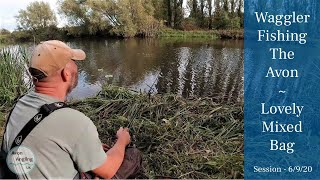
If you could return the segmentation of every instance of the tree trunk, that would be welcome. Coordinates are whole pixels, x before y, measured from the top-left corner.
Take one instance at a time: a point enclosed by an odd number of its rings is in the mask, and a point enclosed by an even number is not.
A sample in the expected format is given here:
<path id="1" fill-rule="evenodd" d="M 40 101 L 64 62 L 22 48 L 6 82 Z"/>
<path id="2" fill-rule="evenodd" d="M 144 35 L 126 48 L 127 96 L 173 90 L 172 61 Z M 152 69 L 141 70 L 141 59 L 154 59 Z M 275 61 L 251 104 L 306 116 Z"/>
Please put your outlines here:
<path id="1" fill-rule="evenodd" d="M 174 28 L 179 28 L 180 26 L 181 21 L 183 17 L 182 6 L 183 4 L 183 0 L 174 0 L 174 5 L 173 9 L 174 15 L 173 14 L 174 18 Z"/>
<path id="2" fill-rule="evenodd" d="M 198 4 L 197 0 L 192 0 L 192 8 L 191 17 L 196 18 L 197 18 L 198 14 L 197 11 L 198 13 L 197 9 L 198 11 Z"/>
<path id="3" fill-rule="evenodd" d="M 200 8 L 201 13 L 201 17 L 202 21 L 204 17 L 204 12 L 205 4 L 204 6 L 205 2 L 204 1 L 206 0 L 200 0 L 200 6 L 201 10 Z"/>
<path id="4" fill-rule="evenodd" d="M 177 22 L 178 14 L 177 10 L 178 8 L 178 4 L 177 0 L 174 0 L 174 4 L 173 8 L 174 16 L 173 20 L 174 24 L 173 22 L 174 28 L 177 28 Z"/>
<path id="5" fill-rule="evenodd" d="M 220 0 L 215 0 L 215 12 L 218 13 L 221 9 L 220 4 Z"/>
<path id="6" fill-rule="evenodd" d="M 232 16 L 234 16 L 235 8 L 235 0 L 231 0 L 230 2 L 231 6 L 231 12 Z"/>
<path id="7" fill-rule="evenodd" d="M 239 18 L 241 14 L 241 10 L 243 6 L 243 0 L 239 0 L 238 13 Z"/>
<path id="8" fill-rule="evenodd" d="M 224 5 L 223 5 L 225 13 L 226 12 L 230 11 L 229 10 L 229 7 L 228 0 L 224 0 Z"/>
<path id="9" fill-rule="evenodd" d="M 173 27 L 172 15 L 171 0 L 165 0 L 167 1 L 167 5 L 168 17 L 168 24 L 172 29 Z"/>
<path id="10" fill-rule="evenodd" d="M 212 27 L 212 22 L 213 24 L 212 20 L 213 22 L 212 13 L 212 9 L 213 11 L 212 4 L 212 0 L 208 0 L 208 9 L 209 13 L 208 11 L 209 15 L 209 28 L 211 31 Z"/>

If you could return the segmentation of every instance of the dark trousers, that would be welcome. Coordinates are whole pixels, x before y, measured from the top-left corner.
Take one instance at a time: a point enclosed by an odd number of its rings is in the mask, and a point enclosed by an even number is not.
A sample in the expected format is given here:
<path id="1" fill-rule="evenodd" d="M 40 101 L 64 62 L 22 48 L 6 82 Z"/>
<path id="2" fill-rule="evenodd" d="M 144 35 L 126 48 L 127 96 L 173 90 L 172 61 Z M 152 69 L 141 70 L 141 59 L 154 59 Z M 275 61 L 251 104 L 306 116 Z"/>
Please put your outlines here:
<path id="1" fill-rule="evenodd" d="M 141 171 L 142 167 L 142 153 L 136 148 L 127 148 L 125 152 L 125 156 L 123 162 L 118 170 L 112 179 L 122 179 L 135 178 L 137 174 Z M 93 179 L 95 178 L 95 174 L 91 172 L 87 172 L 85 173 L 81 173 L 76 176 L 75 179 Z"/>

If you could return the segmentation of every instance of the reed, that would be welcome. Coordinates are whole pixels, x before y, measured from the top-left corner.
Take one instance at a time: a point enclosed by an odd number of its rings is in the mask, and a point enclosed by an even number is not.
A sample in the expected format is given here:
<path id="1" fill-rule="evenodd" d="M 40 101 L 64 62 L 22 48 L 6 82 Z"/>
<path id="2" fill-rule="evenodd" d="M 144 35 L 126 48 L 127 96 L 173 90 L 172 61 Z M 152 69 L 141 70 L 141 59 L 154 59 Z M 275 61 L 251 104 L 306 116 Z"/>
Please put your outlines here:
<path id="1" fill-rule="evenodd" d="M 0 115 L 1 113 L 0 122 L 1 126 L 4 121 L 5 117 L 4 116 L 8 111 L 13 104 L 16 98 L 25 93 L 27 89 L 27 81 L 25 64 L 28 58 L 26 49 L 17 46 L 15 47 L 9 47 L 1 49 L 0 50 L 0 107 Z"/>
<path id="2" fill-rule="evenodd" d="M 113 144 L 116 130 L 120 127 L 129 127 L 132 135 L 132 142 L 131 146 L 135 146 L 142 150 L 144 155 L 143 162 L 144 172 L 140 174 L 140 178 L 199 178 L 203 179 L 220 178 L 243 178 L 243 106 L 231 104 L 227 105 L 218 104 L 209 98 L 186 99 L 172 94 L 147 96 L 146 94 L 138 94 L 126 89 L 112 86 L 105 86 L 97 97 L 83 100 L 72 103 L 72 107 L 81 111 L 91 118 L 97 127 L 101 138 L 104 143 Z"/>

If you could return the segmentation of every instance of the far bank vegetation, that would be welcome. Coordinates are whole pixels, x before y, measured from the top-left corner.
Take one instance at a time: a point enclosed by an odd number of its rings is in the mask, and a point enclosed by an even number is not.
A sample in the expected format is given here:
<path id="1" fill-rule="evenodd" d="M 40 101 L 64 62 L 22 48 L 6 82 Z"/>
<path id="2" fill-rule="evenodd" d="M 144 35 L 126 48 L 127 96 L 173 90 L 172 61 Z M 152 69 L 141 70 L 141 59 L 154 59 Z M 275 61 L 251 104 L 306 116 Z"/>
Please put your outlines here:
<path id="1" fill-rule="evenodd" d="M 2 31 L 0 37 L 0 41 L 6 42 L 10 40 L 23 41 L 28 41 L 54 39 L 60 39 L 80 37 L 85 37 L 100 36 L 128 38 L 133 37 L 154 37 L 164 35 L 168 38 L 168 32 L 172 32 L 169 36 L 173 36 L 178 33 L 174 31 L 187 31 L 195 34 L 199 32 L 209 31 L 220 38 L 243 38 L 243 0 L 187 0 L 185 5 L 183 0 L 123 0 L 119 1 L 107 0 L 59 0 L 57 11 L 65 23 L 63 27 L 58 28 L 58 20 L 57 15 L 46 2 L 38 1 L 30 3 L 26 9 L 21 9 L 16 17 L 18 28 L 4 37 Z"/>

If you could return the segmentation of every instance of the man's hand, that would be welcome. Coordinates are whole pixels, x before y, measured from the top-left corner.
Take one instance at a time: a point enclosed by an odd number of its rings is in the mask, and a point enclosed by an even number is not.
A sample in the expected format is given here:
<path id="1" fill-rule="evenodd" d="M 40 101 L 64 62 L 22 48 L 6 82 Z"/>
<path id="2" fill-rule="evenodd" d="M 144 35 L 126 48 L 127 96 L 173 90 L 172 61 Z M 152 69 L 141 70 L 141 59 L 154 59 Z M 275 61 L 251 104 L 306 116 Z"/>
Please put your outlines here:
<path id="1" fill-rule="evenodd" d="M 130 143 L 130 138 L 129 129 L 127 128 L 122 128 L 122 127 L 117 131 L 116 135 L 118 139 L 114 146 L 110 149 L 107 152 L 107 156 L 105 162 L 99 167 L 93 170 L 94 173 L 99 176 L 103 178 L 108 179 L 112 178 L 116 173 L 120 167 L 123 161 L 126 146 Z M 104 144 L 102 146 L 104 150 L 106 150 L 110 147 Z"/>
<path id="2" fill-rule="evenodd" d="M 129 130 L 130 129 L 121 127 L 117 132 L 116 136 L 117 136 L 119 142 L 126 146 L 130 143 L 131 139 L 129 132 Z"/>

